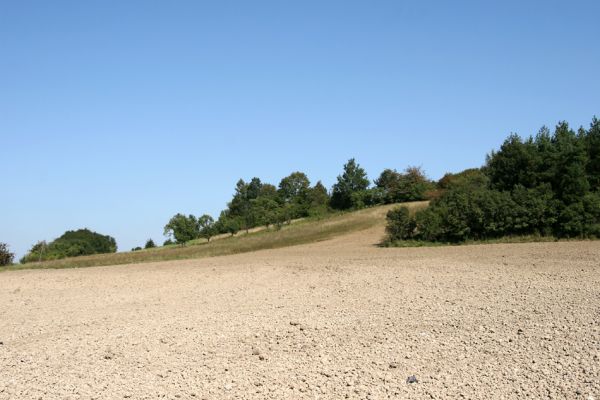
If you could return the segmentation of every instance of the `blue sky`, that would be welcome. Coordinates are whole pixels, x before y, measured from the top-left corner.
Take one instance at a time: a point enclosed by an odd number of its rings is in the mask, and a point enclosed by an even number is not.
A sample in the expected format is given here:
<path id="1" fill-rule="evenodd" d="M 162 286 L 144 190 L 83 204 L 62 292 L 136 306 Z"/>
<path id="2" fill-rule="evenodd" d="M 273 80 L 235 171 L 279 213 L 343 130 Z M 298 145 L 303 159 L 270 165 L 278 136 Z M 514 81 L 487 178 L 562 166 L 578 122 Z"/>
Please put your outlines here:
<path id="1" fill-rule="evenodd" d="M 37 240 L 51 240 L 67 230 L 86 227 L 115 237 L 122 251 L 141 244 L 150 237 L 162 243 L 162 227 L 175 212 L 217 215 L 231 197 L 236 180 L 255 176 L 274 184 L 294 170 L 305 171 L 313 182 L 321 180 L 330 188 L 346 159 L 355 157 L 373 179 L 386 167 L 402 169 L 409 165 L 421 165 L 432 178 L 482 164 L 488 151 L 498 147 L 509 132 L 531 135 L 541 127 L 565 119 L 575 126 L 588 125 L 593 115 L 600 115 L 599 1 L 505 1 L 501 2 L 391 1 L 170 1 L 24 1 L 0 2 L 0 165 L 4 190 L 0 202 L 0 242 L 7 242 L 19 257 Z"/>

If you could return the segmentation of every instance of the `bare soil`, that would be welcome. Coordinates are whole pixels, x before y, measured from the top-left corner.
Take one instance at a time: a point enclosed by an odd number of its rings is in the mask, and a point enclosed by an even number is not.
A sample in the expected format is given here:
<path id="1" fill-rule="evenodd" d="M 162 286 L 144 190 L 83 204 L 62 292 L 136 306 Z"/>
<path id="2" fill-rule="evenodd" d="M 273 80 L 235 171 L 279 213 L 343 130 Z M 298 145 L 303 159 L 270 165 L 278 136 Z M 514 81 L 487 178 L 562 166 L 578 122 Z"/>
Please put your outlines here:
<path id="1" fill-rule="evenodd" d="M 576 242 L 509 244 L 424 248 L 378 248 L 383 230 L 378 227 L 314 244 L 214 258 L 80 269 L 7 271 L 0 275 L 0 399 L 299 399 L 368 399 L 411 398 L 519 399 L 523 398 L 600 399 L 600 242 Z M 417 382 L 406 382 L 413 375 Z"/>

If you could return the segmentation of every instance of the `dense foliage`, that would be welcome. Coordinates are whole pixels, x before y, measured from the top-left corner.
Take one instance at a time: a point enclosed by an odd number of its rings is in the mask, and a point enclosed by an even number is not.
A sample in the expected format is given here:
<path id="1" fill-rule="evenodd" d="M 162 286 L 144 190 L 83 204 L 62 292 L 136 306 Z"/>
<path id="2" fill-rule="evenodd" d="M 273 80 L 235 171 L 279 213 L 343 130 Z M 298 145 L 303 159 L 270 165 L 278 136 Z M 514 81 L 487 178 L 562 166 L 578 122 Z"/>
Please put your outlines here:
<path id="1" fill-rule="evenodd" d="M 406 212 L 395 212 L 388 215 L 388 232 L 392 241 L 411 239 L 430 241 L 455 242 L 495 238 L 512 235 L 551 235 L 557 237 L 600 237 L 600 123 L 595 117 L 588 130 L 581 128 L 575 133 L 566 122 L 559 123 L 552 135 L 547 128 L 542 128 L 538 134 L 525 140 L 514 134 L 508 137 L 498 151 L 489 154 L 484 168 L 468 170 L 456 175 L 447 175 L 438 182 L 439 188 L 444 190 L 443 194 L 432 202 L 429 208 L 409 217 L 410 222 L 406 221 Z M 398 229 L 409 224 L 412 229 Z"/>
<path id="2" fill-rule="evenodd" d="M 10 252 L 7 244 L 5 243 L 0 243 L 0 266 L 4 266 L 11 265 L 13 262 L 14 257 L 14 253 Z"/>
<path id="3" fill-rule="evenodd" d="M 376 187 L 382 189 L 383 202 L 387 204 L 394 203 L 423 200 L 427 198 L 427 193 L 435 188 L 435 184 L 427 178 L 421 168 L 417 167 L 408 167 L 404 173 L 399 173 L 395 170 L 389 169 L 385 169 L 375 181 Z"/>
<path id="4" fill-rule="evenodd" d="M 180 244 L 184 244 L 188 241 L 195 239 L 199 237 L 199 232 L 198 221 L 194 215 L 185 216 L 185 215 L 178 213 L 170 219 L 170 221 L 164 226 L 164 235 L 170 238 L 174 238 L 176 243 Z"/>
<path id="5" fill-rule="evenodd" d="M 193 215 L 176 214 L 164 228 L 164 234 L 181 244 L 201 237 L 210 241 L 215 235 L 224 234 L 234 235 L 241 230 L 248 232 L 251 228 L 262 226 L 268 228 L 272 226 L 279 228 L 295 219 L 308 217 L 319 218 L 334 210 L 344 210 L 355 209 L 399 201 L 423 200 L 428 196 L 427 191 L 436 186 L 425 177 L 421 169 L 413 167 L 407 169 L 402 175 L 394 170 L 386 170 L 376 182 L 377 186 L 369 188 L 369 181 L 365 171 L 354 159 L 350 159 L 343 167 L 343 173 L 337 177 L 337 181 L 333 186 L 330 196 L 325 186 L 319 181 L 313 186 L 305 173 L 296 171 L 281 179 L 278 186 L 263 182 L 260 178 L 254 177 L 248 183 L 241 178 L 236 184 L 234 194 L 226 209 L 221 212 L 219 218 L 215 221 L 208 215 L 197 218 Z"/>
<path id="6" fill-rule="evenodd" d="M 337 182 L 333 185 L 331 199 L 331 207 L 338 209 L 348 209 L 353 207 L 359 201 L 366 196 L 365 192 L 369 186 L 370 182 L 365 171 L 354 159 L 350 159 L 344 166 L 343 174 L 337 177 Z"/>
<path id="7" fill-rule="evenodd" d="M 21 263 L 24 263 L 36 261 L 51 260 L 77 256 L 105 253 L 116 253 L 117 247 L 115 239 L 110 236 L 101 234 L 85 229 L 80 229 L 75 231 L 68 231 L 58 238 L 49 243 L 42 241 L 36 243 L 26 255 L 21 259 Z"/>

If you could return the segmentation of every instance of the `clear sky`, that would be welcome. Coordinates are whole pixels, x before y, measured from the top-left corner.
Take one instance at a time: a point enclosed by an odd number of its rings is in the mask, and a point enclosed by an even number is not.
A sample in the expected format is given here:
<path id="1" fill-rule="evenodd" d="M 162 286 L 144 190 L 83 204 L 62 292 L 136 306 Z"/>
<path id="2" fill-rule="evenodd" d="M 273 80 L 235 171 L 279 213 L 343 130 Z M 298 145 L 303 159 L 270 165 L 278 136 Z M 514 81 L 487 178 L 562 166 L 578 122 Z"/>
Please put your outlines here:
<path id="1" fill-rule="evenodd" d="M 305 171 L 313 183 L 320 179 L 330 188 L 347 158 L 355 157 L 373 179 L 384 169 L 420 165 L 434 180 L 449 172 L 482 165 L 486 153 L 499 146 L 508 133 L 533 134 L 543 125 L 553 126 L 559 119 L 587 127 L 593 115 L 600 115 L 599 1 L 237 1 L 18 1 L 0 1 L 0 167 L 3 191 L 0 200 L 0 242 L 7 242 L 20 258 L 37 240 L 52 240 L 67 230 L 86 227 L 115 237 L 122 251 L 144 243 L 148 237 L 162 243 L 162 227 L 176 212 L 217 215 L 232 195 L 237 179 L 256 176 L 274 184 L 294 170 Z"/>

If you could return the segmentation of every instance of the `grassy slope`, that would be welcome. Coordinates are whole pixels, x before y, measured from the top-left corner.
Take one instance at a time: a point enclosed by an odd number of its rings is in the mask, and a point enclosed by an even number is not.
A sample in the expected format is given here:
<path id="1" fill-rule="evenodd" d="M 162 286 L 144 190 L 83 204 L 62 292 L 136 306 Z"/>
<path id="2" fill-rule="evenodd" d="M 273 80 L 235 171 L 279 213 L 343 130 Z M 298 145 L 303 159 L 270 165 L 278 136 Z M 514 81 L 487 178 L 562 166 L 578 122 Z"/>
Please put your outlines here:
<path id="1" fill-rule="evenodd" d="M 36 263 L 19 264 L 10 267 L 0 268 L 0 271 L 20 269 L 55 268 L 69 268 L 149 262 L 207 257 L 224 255 L 291 246 L 324 240 L 340 235 L 365 229 L 385 224 L 385 212 L 396 205 L 386 205 L 352 212 L 344 213 L 317 220 L 306 219 L 285 227 L 278 231 L 273 229 L 257 231 L 249 234 L 215 240 L 208 243 L 197 243 L 185 246 L 169 246 L 133 252 L 126 252 L 76 257 Z M 426 207 L 427 202 L 415 202 L 404 204 L 414 209 Z"/>

